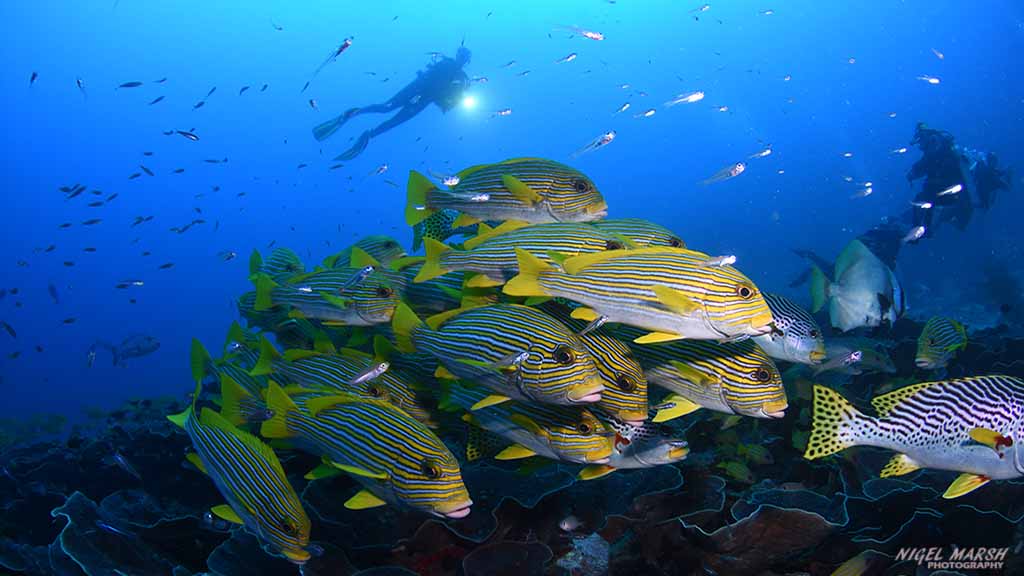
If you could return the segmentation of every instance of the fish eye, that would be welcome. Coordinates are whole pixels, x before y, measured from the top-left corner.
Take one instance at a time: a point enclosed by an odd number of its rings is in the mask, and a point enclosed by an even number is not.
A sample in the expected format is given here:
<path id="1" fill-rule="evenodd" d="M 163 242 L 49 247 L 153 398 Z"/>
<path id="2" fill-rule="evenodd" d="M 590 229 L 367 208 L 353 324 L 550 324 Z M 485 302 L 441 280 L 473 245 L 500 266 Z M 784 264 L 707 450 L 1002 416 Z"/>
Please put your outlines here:
<path id="1" fill-rule="evenodd" d="M 809 332 L 809 336 L 812 338 L 816 338 L 819 337 L 819 333 L 818 330 L 814 329 L 813 329 Z"/>
<path id="2" fill-rule="evenodd" d="M 555 348 L 553 355 L 554 360 L 558 363 L 566 366 L 574 363 L 575 359 L 575 352 L 569 346 L 561 345 Z"/>
<path id="3" fill-rule="evenodd" d="M 427 477 L 431 479 L 437 479 L 441 477 L 442 473 L 440 466 L 435 462 L 431 460 L 424 460 L 421 465 L 421 472 Z"/>
<path id="4" fill-rule="evenodd" d="M 762 367 L 754 371 L 752 375 L 754 379 L 759 382 L 768 382 L 771 378 L 771 373 L 767 369 Z"/>
<path id="5" fill-rule="evenodd" d="M 616 383 L 620 389 L 626 392 L 632 392 L 636 390 L 637 386 L 636 382 L 632 378 L 625 374 L 618 374 L 616 377 Z"/>
<path id="6" fill-rule="evenodd" d="M 737 288 L 737 293 L 740 297 L 744 299 L 748 299 L 752 297 L 754 292 L 749 286 L 742 285 Z"/>
<path id="7" fill-rule="evenodd" d="M 609 240 L 606 244 L 606 250 L 620 250 L 624 247 L 620 241 L 614 240 Z"/>
<path id="8" fill-rule="evenodd" d="M 376 293 L 377 297 L 382 298 L 389 298 L 393 296 L 394 292 L 391 288 L 385 286 L 377 287 Z"/>
<path id="9" fill-rule="evenodd" d="M 929 338 L 927 342 L 929 346 L 934 346 L 936 343 L 934 338 Z"/>
<path id="10" fill-rule="evenodd" d="M 669 240 L 669 244 L 671 247 L 680 248 L 684 248 L 685 246 L 684 242 L 681 239 L 677 238 L 672 238 Z"/>
<path id="11" fill-rule="evenodd" d="M 582 434 L 589 434 L 593 431 L 593 427 L 589 423 L 585 422 L 580 422 L 577 426 L 577 431 Z"/>
<path id="12" fill-rule="evenodd" d="M 379 398 L 383 396 L 383 390 L 378 386 L 372 386 L 368 388 L 368 393 L 375 398 Z"/>
<path id="13" fill-rule="evenodd" d="M 590 191 L 591 187 L 590 183 L 585 180 L 581 178 L 573 179 L 573 185 L 574 189 L 578 192 L 583 193 Z"/>

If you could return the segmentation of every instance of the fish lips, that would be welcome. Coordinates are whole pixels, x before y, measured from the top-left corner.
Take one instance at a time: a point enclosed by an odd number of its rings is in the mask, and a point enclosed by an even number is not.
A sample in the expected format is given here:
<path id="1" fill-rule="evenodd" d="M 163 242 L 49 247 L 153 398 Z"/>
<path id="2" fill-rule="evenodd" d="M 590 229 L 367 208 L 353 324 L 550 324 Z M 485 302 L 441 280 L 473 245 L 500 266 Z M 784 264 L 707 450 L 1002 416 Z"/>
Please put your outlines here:
<path id="1" fill-rule="evenodd" d="M 459 519 L 464 518 L 470 514 L 473 502 L 470 499 L 465 501 L 456 503 L 455 507 L 445 510 L 438 509 L 434 511 L 434 514 L 440 517 L 451 519 Z"/>
<path id="2" fill-rule="evenodd" d="M 931 369 L 936 368 L 935 361 L 927 358 L 919 357 L 915 359 L 915 364 L 918 368 L 927 369 Z"/>
<path id="3" fill-rule="evenodd" d="M 602 392 L 605 390 L 605 386 L 599 381 L 590 385 L 583 384 L 568 391 L 566 396 L 570 404 L 575 404 L 592 403 L 600 401 Z"/>

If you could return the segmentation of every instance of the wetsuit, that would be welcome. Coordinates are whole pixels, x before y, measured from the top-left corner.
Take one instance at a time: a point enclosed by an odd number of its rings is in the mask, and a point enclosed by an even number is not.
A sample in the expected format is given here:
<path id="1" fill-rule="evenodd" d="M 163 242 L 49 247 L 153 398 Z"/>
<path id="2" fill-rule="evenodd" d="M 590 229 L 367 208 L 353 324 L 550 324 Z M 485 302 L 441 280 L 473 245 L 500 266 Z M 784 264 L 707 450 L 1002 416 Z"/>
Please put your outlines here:
<path id="1" fill-rule="evenodd" d="M 457 59 L 446 57 L 429 65 L 426 70 L 418 72 L 416 78 L 384 103 L 352 108 L 337 117 L 314 128 L 313 135 L 319 141 L 325 140 L 345 124 L 350 118 L 369 113 L 387 113 L 399 110 L 396 114 L 374 128 L 363 132 L 350 149 L 338 156 L 336 160 L 342 161 L 354 159 L 366 148 L 370 139 L 384 133 L 416 116 L 432 103 L 438 105 L 445 113 L 457 104 L 461 95 L 469 85 L 469 79 L 461 67 L 469 60 L 468 51 L 461 47 Z"/>

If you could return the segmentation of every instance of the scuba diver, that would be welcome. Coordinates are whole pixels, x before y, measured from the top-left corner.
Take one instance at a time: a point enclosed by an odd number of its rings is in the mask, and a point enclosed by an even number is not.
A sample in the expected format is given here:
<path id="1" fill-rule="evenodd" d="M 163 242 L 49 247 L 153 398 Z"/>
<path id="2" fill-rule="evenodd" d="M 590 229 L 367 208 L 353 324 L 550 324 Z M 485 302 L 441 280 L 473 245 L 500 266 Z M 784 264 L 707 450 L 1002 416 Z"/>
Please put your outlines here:
<path id="1" fill-rule="evenodd" d="M 316 126 L 313 130 L 313 134 L 317 141 L 322 141 L 331 136 L 350 119 L 362 114 L 373 113 L 386 113 L 398 110 L 396 114 L 372 129 L 364 131 L 350 148 L 334 159 L 340 161 L 351 160 L 363 152 L 371 139 L 413 118 L 432 103 L 437 105 L 445 113 L 457 105 L 469 84 L 469 78 L 462 69 L 471 60 L 471 51 L 460 45 L 454 59 L 445 57 L 431 63 L 425 70 L 417 72 L 417 77 L 384 103 L 352 108 L 333 119 Z"/>
<path id="2" fill-rule="evenodd" d="M 934 228 L 935 213 L 939 211 L 941 221 L 953 223 L 959 230 L 964 230 L 969 223 L 975 208 L 986 210 L 993 205 L 997 190 L 1009 188 L 1009 172 L 998 167 L 998 159 L 994 153 L 983 153 L 957 146 L 951 134 L 947 132 L 930 128 L 923 123 L 918 123 L 911 143 L 921 150 L 922 156 L 907 173 L 908 183 L 924 178 L 921 189 L 914 199 L 911 222 L 914 229 L 922 228 L 919 237 L 908 241 L 916 242 L 921 236 L 930 236 Z"/>
<path id="3" fill-rule="evenodd" d="M 913 186 L 914 181 L 924 178 L 921 188 L 911 203 L 911 208 L 893 217 L 886 218 L 879 224 L 856 237 L 893 270 L 903 244 L 919 242 L 921 238 L 931 237 L 938 223 L 934 220 L 938 211 L 938 222 L 950 222 L 962 231 L 968 225 L 975 209 L 988 210 L 994 205 L 996 193 L 1002 189 L 1009 189 L 1013 173 L 1008 169 L 1000 169 L 997 155 L 957 146 L 950 132 L 929 128 L 925 123 L 918 123 L 911 144 L 921 149 L 922 157 L 908 170 L 907 179 Z M 809 250 L 794 250 L 795 254 L 825 270 L 832 270 L 832 263 Z M 790 288 L 806 283 L 810 276 L 809 269 L 791 281 Z"/>

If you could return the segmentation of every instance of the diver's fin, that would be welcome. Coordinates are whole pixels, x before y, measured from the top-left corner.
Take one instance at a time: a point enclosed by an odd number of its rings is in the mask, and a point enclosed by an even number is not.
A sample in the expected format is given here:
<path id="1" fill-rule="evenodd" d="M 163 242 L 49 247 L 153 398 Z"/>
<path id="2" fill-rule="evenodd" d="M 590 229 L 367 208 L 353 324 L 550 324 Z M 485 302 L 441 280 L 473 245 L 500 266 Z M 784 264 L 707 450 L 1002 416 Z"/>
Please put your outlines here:
<path id="1" fill-rule="evenodd" d="M 386 505 L 386 502 L 364 489 L 360 491 L 344 503 L 344 507 L 351 510 L 362 510 Z"/>
<path id="2" fill-rule="evenodd" d="M 991 478 L 971 473 L 963 473 L 957 477 L 951 485 L 947 489 L 942 496 L 945 499 L 953 499 L 967 494 L 988 483 Z"/>
<path id="3" fill-rule="evenodd" d="M 900 453 L 893 456 L 887 464 L 883 468 L 880 473 L 880 477 L 883 478 L 908 474 L 921 468 L 920 465 L 905 454 Z"/>
<path id="4" fill-rule="evenodd" d="M 244 522 L 238 514 L 227 504 L 211 507 L 211 512 L 218 517 L 235 524 L 244 525 Z"/>
<path id="5" fill-rule="evenodd" d="M 312 133 L 315 139 L 319 142 L 328 138 L 336 132 L 345 122 L 351 116 L 346 112 L 332 119 L 322 123 L 316 126 L 312 129 Z"/>

